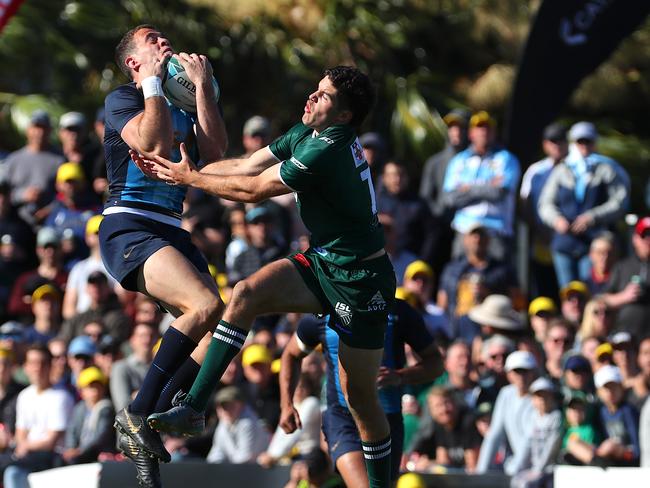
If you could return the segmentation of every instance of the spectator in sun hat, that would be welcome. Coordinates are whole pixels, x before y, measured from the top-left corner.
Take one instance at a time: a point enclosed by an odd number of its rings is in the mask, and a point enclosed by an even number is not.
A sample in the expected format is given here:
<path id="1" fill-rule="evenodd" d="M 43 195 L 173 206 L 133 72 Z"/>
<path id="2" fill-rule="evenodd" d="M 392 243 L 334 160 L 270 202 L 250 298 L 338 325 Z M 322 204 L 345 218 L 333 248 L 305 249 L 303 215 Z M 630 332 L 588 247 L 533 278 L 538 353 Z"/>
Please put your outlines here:
<path id="1" fill-rule="evenodd" d="M 650 315 L 650 216 L 646 216 L 639 219 L 635 227 L 632 239 L 633 252 L 626 258 L 615 265 L 604 297 L 608 306 L 617 311 L 616 329 L 630 332 L 636 337 L 641 337 L 647 334 Z"/>
<path id="2" fill-rule="evenodd" d="M 242 131 L 242 144 L 245 151 L 243 157 L 248 157 L 258 150 L 266 146 L 272 142 L 271 122 L 265 117 L 258 115 L 254 115 L 245 121 Z"/>
<path id="3" fill-rule="evenodd" d="M 512 339 L 520 335 L 526 330 L 526 326 L 522 316 L 514 310 L 511 299 L 504 295 L 493 294 L 489 296 L 480 304 L 474 307 L 469 311 L 468 318 L 478 327 L 473 339 L 475 343 L 478 338 L 479 344 L 481 339 L 487 338 L 494 334 L 501 334 Z M 480 347 L 476 343 L 474 347 Z"/>
<path id="4" fill-rule="evenodd" d="M 585 305 L 590 297 L 588 289 L 585 283 L 578 281 L 571 281 L 560 289 L 561 309 L 562 316 L 577 328 L 581 321 L 583 316 Z"/>
<path id="5" fill-rule="evenodd" d="M 528 313 L 530 324 L 535 336 L 535 338 L 539 343 L 543 342 L 546 336 L 550 319 L 557 315 L 558 311 L 556 304 L 550 297 L 540 296 L 531 301 L 528 308 Z"/>
<path id="6" fill-rule="evenodd" d="M 491 424 L 481 448 L 476 473 L 481 474 L 495 468 L 503 470 L 507 475 L 513 475 L 525 467 L 527 452 L 526 448 L 531 429 L 534 412 L 529 389 L 537 374 L 538 365 L 533 354 L 527 351 L 513 351 L 506 360 L 505 369 L 510 384 L 502 388 L 499 393 L 493 411 Z M 501 446 L 506 441 L 510 447 L 502 468 L 498 468 L 491 465 L 497 451 Z"/>

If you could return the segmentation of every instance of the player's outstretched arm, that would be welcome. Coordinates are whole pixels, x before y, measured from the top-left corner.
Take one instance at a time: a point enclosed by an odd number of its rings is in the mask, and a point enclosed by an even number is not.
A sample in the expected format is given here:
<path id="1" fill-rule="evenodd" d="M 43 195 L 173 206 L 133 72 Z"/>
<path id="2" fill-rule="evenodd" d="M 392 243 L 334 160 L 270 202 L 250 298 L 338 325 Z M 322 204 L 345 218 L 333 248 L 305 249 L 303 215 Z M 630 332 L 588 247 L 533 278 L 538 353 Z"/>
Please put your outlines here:
<path id="1" fill-rule="evenodd" d="M 281 364 L 279 377 L 281 413 L 279 422 L 279 426 L 288 434 L 302 427 L 299 415 L 293 404 L 293 397 L 298 381 L 302 360 L 306 355 L 299 347 L 296 334 L 294 333 L 285 348 L 281 357 Z"/>
<path id="2" fill-rule="evenodd" d="M 239 175 L 254 176 L 258 175 L 268 168 L 280 162 L 273 154 L 270 150 L 268 146 L 260 149 L 247 158 L 230 159 L 212 162 L 207 164 L 200 169 L 201 173 L 219 176 L 228 176 Z"/>

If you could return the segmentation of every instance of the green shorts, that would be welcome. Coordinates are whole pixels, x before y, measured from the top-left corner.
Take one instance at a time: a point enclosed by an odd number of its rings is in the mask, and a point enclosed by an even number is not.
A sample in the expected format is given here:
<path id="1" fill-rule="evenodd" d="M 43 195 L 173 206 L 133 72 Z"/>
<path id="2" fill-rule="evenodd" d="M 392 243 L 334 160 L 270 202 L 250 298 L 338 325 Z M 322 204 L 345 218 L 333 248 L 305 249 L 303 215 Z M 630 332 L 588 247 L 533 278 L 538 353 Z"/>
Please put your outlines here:
<path id="1" fill-rule="evenodd" d="M 384 347 L 384 337 L 388 316 L 393 307 L 396 283 L 393 267 L 387 255 L 366 261 L 359 261 L 343 267 L 336 266 L 326 261 L 311 248 L 302 253 L 295 253 L 287 257 L 297 268 L 307 286 L 319 300 L 325 312 L 331 316 L 329 324 L 337 333 L 341 341 L 351 347 L 366 349 L 379 349 Z"/>

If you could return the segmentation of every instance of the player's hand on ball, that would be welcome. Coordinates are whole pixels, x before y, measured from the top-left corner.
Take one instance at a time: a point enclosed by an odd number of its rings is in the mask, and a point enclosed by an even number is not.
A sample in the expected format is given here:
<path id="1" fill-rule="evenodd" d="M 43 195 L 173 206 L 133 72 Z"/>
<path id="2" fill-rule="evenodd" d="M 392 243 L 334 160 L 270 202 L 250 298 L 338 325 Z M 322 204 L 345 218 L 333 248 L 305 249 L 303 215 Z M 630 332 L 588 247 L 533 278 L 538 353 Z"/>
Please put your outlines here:
<path id="1" fill-rule="evenodd" d="M 167 59 L 172 56 L 170 52 L 166 52 L 159 58 L 152 55 L 149 59 L 141 64 L 139 68 L 139 71 L 143 78 L 151 76 L 156 76 L 163 80 L 164 75 L 164 71 Z"/>
<path id="2" fill-rule="evenodd" d="M 159 178 L 168 183 L 175 185 L 191 185 L 198 176 L 198 168 L 191 159 L 187 151 L 185 144 L 181 142 L 180 150 L 182 158 L 180 162 L 176 163 L 157 155 L 154 156 L 154 170 Z"/>
<path id="3" fill-rule="evenodd" d="M 187 77 L 197 86 L 201 85 L 206 86 L 211 86 L 213 72 L 212 67 L 206 56 L 193 53 L 190 54 L 182 52 L 176 56 L 185 70 Z"/>
<path id="4" fill-rule="evenodd" d="M 279 423 L 280 427 L 288 434 L 302 428 L 301 420 L 298 413 L 296 409 L 292 405 L 289 407 L 282 407 L 281 412 Z"/>

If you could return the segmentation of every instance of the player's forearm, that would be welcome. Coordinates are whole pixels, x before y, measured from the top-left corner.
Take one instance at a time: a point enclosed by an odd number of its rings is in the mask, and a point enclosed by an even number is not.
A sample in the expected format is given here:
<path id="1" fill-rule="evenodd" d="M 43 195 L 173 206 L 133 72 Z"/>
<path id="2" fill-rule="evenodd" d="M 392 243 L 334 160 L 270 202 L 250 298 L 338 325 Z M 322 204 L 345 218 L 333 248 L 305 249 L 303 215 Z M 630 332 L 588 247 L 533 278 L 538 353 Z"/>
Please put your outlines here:
<path id="1" fill-rule="evenodd" d="M 256 183 L 254 176 L 220 176 L 196 172 L 195 176 L 190 182 L 190 186 L 197 188 L 214 195 L 229 200 L 246 203 L 255 203 L 264 199 L 263 192 Z"/>
<path id="2" fill-rule="evenodd" d="M 173 140 L 173 136 L 171 115 L 164 98 L 160 96 L 149 97 L 145 101 L 145 108 L 143 116 L 138 126 L 138 134 L 139 152 L 148 156 L 155 154 L 167 158 L 170 156 Z"/>
<path id="3" fill-rule="evenodd" d="M 220 159 L 224 154 L 227 148 L 227 135 L 224 122 L 219 112 L 217 101 L 212 84 L 209 83 L 205 85 L 201 84 L 196 86 L 197 121 L 196 132 L 197 142 L 201 159 L 205 161 L 212 161 Z"/>
<path id="4" fill-rule="evenodd" d="M 243 176 L 254 176 L 260 173 L 260 171 L 255 171 L 254 165 L 249 164 L 249 159 L 243 158 L 245 159 L 230 159 L 211 162 L 202 167 L 200 171 L 203 174 L 218 176 L 234 176 L 238 175 Z"/>
<path id="5" fill-rule="evenodd" d="M 280 401 L 281 406 L 286 406 L 293 405 L 293 398 L 298 381 L 302 359 L 290 354 L 283 354 L 281 358 L 281 366 L 279 375 Z"/>

